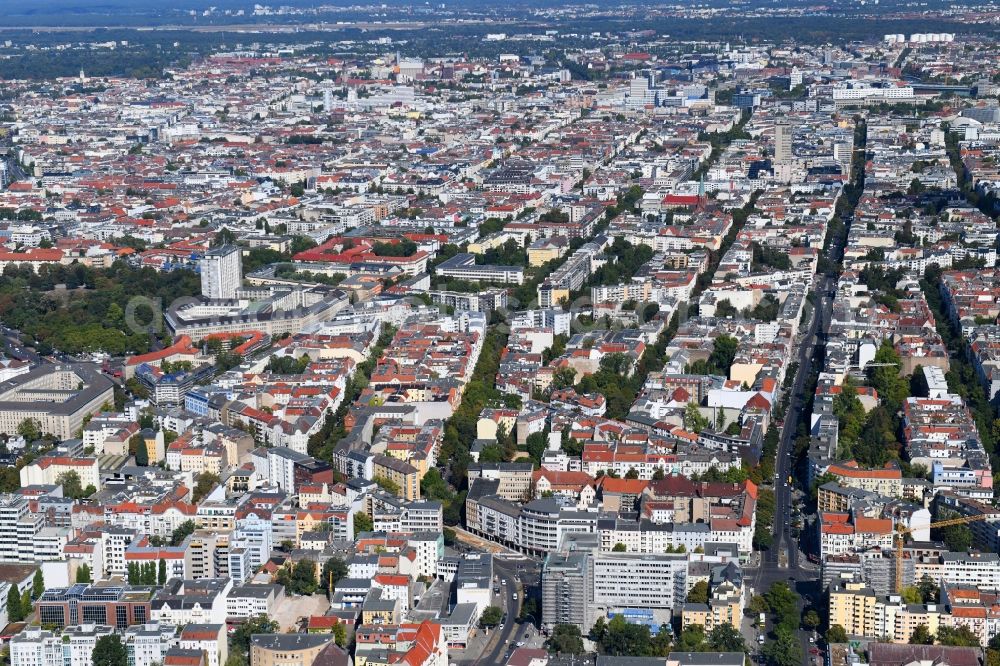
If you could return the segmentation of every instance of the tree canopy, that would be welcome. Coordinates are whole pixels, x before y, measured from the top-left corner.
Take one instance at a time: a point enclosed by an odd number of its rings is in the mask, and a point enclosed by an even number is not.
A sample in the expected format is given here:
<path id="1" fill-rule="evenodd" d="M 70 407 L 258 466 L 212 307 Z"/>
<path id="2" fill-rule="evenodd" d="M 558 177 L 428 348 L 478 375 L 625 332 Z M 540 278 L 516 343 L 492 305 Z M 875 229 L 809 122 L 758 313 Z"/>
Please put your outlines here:
<path id="1" fill-rule="evenodd" d="M 118 634 L 110 634 L 97 639 L 92 653 L 91 662 L 94 666 L 128 666 L 128 653 Z"/>

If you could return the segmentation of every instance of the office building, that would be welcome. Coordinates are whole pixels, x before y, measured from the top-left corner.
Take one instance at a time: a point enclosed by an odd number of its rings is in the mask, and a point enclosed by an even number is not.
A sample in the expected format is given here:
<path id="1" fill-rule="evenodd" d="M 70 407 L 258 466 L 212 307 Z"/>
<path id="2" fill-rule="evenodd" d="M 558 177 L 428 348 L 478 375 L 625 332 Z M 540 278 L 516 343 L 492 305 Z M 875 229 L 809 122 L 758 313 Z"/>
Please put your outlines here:
<path id="1" fill-rule="evenodd" d="M 549 554 L 544 563 L 542 576 L 543 620 L 548 628 L 560 624 L 574 624 L 586 633 L 598 617 L 631 608 L 650 610 L 659 623 L 669 623 L 674 609 L 679 609 L 687 595 L 688 559 L 684 554 L 651 554 L 601 551 L 599 534 L 566 533 L 561 541 L 558 551 Z"/>
<path id="2" fill-rule="evenodd" d="M 50 433 L 62 440 L 70 439 L 83 427 L 85 418 L 99 411 L 105 403 L 114 404 L 113 382 L 101 373 L 99 367 L 93 364 L 80 363 L 76 364 L 42 364 L 25 373 L 0 384 L 0 432 L 13 434 L 25 419 L 34 419 L 42 433 Z"/>
<path id="3" fill-rule="evenodd" d="M 524 268 L 519 266 L 491 265 L 476 264 L 476 255 L 469 253 L 459 253 L 435 267 L 435 272 L 438 276 L 476 282 L 488 282 L 504 284 L 522 284 L 524 280 Z"/>
<path id="4" fill-rule="evenodd" d="M 84 584 L 76 584 L 68 588 L 54 588 L 46 590 L 35 604 L 35 621 L 44 626 L 62 627 L 79 624 L 108 624 L 120 629 L 136 624 L 145 624 L 151 618 L 151 591 L 144 589 L 133 589 L 127 586 L 103 586 Z"/>

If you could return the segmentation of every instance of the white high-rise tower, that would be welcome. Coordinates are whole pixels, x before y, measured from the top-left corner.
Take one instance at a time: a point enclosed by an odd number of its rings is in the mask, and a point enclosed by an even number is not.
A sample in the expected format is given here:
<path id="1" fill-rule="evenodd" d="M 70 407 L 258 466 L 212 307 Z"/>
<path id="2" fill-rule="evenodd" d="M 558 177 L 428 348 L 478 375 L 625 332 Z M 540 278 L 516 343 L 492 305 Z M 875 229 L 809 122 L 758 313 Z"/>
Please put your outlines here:
<path id="1" fill-rule="evenodd" d="M 201 278 L 201 291 L 204 298 L 211 300 L 231 300 L 236 298 L 236 294 L 241 285 L 242 274 L 241 257 L 241 252 L 239 248 L 233 245 L 228 245 L 210 250 L 199 263 Z"/>

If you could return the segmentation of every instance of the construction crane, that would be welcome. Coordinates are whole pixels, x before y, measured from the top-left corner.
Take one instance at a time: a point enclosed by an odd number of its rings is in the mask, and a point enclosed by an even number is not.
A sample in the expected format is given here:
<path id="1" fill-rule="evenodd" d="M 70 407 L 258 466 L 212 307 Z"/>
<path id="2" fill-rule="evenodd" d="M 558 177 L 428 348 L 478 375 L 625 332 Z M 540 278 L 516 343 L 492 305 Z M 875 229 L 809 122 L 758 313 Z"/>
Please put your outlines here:
<path id="1" fill-rule="evenodd" d="M 931 523 L 923 526 L 907 527 L 897 523 L 895 534 L 895 591 L 901 594 L 903 586 L 903 556 L 904 536 L 920 529 L 940 528 L 980 521 L 989 518 L 987 514 L 961 517 Z"/>

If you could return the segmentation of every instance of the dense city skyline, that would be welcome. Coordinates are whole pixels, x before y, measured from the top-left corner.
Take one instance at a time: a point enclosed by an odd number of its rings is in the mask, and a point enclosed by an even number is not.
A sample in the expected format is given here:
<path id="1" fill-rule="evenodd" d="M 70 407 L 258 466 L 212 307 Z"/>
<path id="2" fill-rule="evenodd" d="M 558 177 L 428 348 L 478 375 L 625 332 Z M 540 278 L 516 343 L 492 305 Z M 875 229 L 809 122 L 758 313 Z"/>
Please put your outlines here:
<path id="1" fill-rule="evenodd" d="M 509 2 L 249 3 L 244 0 L 0 2 L 0 627 L 0 659 L 12 666 L 478 666 L 603 666 L 1000 664 L 1000 555 L 998 369 L 1000 342 L 1000 67 L 996 5 L 901 1 L 634 3 Z"/>

